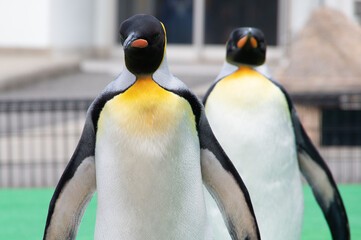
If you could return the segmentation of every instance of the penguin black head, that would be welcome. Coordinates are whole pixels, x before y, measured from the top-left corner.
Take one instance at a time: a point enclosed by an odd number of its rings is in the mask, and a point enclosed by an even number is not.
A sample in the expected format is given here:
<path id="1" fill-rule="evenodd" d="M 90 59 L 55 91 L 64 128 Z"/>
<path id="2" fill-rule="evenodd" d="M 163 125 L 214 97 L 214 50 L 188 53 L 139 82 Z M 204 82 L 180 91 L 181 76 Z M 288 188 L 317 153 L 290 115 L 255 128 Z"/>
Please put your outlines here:
<path id="1" fill-rule="evenodd" d="M 154 17 L 149 15 L 139 14 L 129 18 L 123 22 L 120 27 L 120 36 L 124 51 L 125 57 L 125 63 L 128 70 L 136 75 L 150 75 L 156 71 L 160 65 L 163 59 L 166 45 L 166 33 L 163 25 L 159 20 Z"/>
<path id="2" fill-rule="evenodd" d="M 236 29 L 231 33 L 229 38 L 227 42 L 227 51 L 226 58 L 229 63 L 237 66 L 242 65 L 246 65 L 257 66 L 261 65 L 265 62 L 266 52 L 266 44 L 263 32 L 256 28 L 246 27 L 248 28 L 240 28 Z"/>

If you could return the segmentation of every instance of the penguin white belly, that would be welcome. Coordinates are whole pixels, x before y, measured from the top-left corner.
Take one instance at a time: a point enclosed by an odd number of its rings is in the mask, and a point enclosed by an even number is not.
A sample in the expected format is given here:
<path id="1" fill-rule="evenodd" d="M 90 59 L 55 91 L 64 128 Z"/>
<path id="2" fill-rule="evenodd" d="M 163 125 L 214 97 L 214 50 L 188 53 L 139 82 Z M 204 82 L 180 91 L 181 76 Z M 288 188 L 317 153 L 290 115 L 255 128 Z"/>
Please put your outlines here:
<path id="1" fill-rule="evenodd" d="M 124 239 L 130 240 L 137 239 L 209 239 L 209 230 L 202 187 L 202 182 L 200 166 L 200 151 L 193 113 L 187 101 L 154 85 L 151 80 L 138 82 L 124 93 L 115 97 L 106 104 L 100 116 L 99 120 L 95 153 L 98 200 L 95 235 L 95 240 Z M 145 94 L 141 84 L 148 85 Z"/>
<path id="2" fill-rule="evenodd" d="M 303 215 L 303 194 L 296 152 L 294 133 L 287 107 L 287 101 L 279 89 L 266 79 L 262 79 L 259 75 L 250 75 L 247 80 L 235 82 L 227 81 L 218 83 L 207 101 L 206 113 L 214 133 L 242 177 L 249 191 L 257 219 L 262 239 L 267 240 L 278 239 L 291 240 L 300 239 Z"/>

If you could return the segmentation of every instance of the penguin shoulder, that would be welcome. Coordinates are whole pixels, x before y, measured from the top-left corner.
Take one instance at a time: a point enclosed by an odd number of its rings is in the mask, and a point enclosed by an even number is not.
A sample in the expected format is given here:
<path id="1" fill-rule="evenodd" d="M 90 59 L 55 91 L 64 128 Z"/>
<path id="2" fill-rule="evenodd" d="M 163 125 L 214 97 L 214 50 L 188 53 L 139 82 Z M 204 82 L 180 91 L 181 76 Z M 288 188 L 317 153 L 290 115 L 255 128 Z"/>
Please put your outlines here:
<path id="1" fill-rule="evenodd" d="M 187 85 L 176 77 L 172 75 L 169 71 L 158 71 L 154 73 L 153 78 L 156 83 L 166 90 L 175 94 L 185 99 L 189 104 L 195 117 L 197 127 L 200 119 L 201 113 L 203 110 L 203 106 L 201 102 L 198 98 L 187 86 Z"/>

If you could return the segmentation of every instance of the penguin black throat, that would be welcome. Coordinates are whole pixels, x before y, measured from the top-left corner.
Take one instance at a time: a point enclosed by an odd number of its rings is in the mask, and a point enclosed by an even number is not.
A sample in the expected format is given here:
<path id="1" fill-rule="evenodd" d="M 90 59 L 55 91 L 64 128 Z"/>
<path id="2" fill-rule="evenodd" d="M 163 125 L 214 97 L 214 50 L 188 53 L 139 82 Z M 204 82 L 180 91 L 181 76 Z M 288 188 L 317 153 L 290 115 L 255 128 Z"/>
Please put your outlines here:
<path id="1" fill-rule="evenodd" d="M 149 15 L 140 14 L 132 17 L 126 20 L 121 24 L 120 31 L 121 42 L 124 49 L 126 68 L 132 73 L 136 75 L 149 75 L 154 73 L 158 69 L 162 62 L 164 55 L 166 43 L 166 35 L 164 27 L 159 20 L 154 17 Z"/>
<path id="2" fill-rule="evenodd" d="M 227 61 L 232 64 L 235 65 L 240 65 L 242 64 L 256 66 L 262 65 L 265 61 L 265 53 L 260 51 L 257 49 L 249 49 L 245 48 L 247 49 L 235 49 L 237 50 L 232 49 L 227 51 Z"/>
<path id="3" fill-rule="evenodd" d="M 154 73 L 157 70 L 161 63 L 163 58 L 163 47 L 160 46 L 159 48 L 155 47 L 150 47 L 139 49 L 130 47 L 130 49 L 125 49 L 125 63 L 128 70 L 132 73 L 136 75 L 146 75 Z"/>

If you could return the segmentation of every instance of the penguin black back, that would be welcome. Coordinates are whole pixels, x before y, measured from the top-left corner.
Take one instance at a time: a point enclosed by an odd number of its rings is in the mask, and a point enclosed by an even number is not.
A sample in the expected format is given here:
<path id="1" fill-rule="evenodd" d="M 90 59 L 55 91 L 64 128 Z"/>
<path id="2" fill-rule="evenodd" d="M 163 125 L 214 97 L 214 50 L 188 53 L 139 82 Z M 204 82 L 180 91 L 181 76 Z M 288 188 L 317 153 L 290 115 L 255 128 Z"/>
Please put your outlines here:
<path id="1" fill-rule="evenodd" d="M 233 31 L 230 35 L 229 39 L 227 42 L 227 53 L 226 58 L 229 63 L 237 66 L 242 65 L 246 65 L 257 66 L 261 65 L 265 62 L 266 54 L 266 44 L 263 32 L 256 28 L 244 27 L 246 28 L 238 28 Z"/>
<path id="2" fill-rule="evenodd" d="M 166 45 L 166 37 L 165 30 L 161 22 L 153 16 L 140 14 L 132 17 L 123 22 L 120 27 L 120 37 L 124 50 L 126 66 L 130 72 L 136 75 L 150 75 L 156 71 L 160 65 L 163 59 Z"/>

